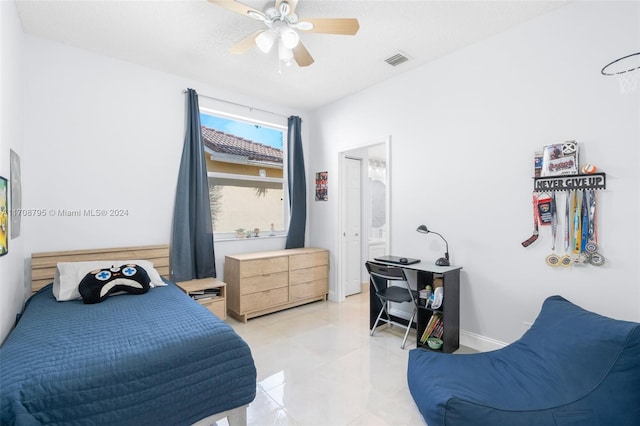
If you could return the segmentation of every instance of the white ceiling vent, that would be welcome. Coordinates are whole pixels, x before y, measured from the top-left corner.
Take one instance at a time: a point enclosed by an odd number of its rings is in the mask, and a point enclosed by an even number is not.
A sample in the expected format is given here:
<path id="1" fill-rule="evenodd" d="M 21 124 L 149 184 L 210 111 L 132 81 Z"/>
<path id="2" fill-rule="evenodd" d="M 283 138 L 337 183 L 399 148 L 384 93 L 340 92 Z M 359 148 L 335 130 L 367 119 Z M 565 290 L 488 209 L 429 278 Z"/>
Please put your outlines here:
<path id="1" fill-rule="evenodd" d="M 409 57 L 405 54 L 401 52 L 399 52 L 395 54 L 384 60 L 388 63 L 388 64 L 395 67 L 409 60 Z"/>

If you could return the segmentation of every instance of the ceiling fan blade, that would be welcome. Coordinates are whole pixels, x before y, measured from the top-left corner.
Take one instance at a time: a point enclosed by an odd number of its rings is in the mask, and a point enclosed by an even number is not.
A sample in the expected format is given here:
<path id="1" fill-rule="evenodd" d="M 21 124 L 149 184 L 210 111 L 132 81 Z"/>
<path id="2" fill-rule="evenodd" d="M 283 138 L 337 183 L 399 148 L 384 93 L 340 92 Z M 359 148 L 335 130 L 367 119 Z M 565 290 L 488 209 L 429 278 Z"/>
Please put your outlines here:
<path id="1" fill-rule="evenodd" d="M 308 51 L 300 41 L 292 50 L 294 55 L 294 59 L 299 67 L 305 67 L 310 65 L 314 63 L 314 59 L 313 59 Z"/>
<path id="2" fill-rule="evenodd" d="M 257 36 L 266 30 L 258 30 L 243 39 L 234 45 L 230 49 L 229 47 L 229 52 L 235 54 L 242 54 L 246 52 L 256 45 L 255 40 Z"/>
<path id="3" fill-rule="evenodd" d="M 258 19 L 265 20 L 266 18 L 263 12 L 253 8 L 249 6 L 234 0 L 207 0 L 210 2 L 218 5 L 222 7 L 240 14 Z"/>
<path id="4" fill-rule="evenodd" d="M 275 6 L 276 10 L 280 11 L 280 6 L 283 1 L 287 3 L 288 3 L 290 9 L 288 13 L 288 15 L 290 15 L 294 13 L 297 6 L 298 0 L 276 0 Z"/>
<path id="5" fill-rule="evenodd" d="M 317 18 L 313 19 L 305 19 L 300 22 L 298 29 L 302 30 L 306 32 L 317 33 L 337 34 L 344 35 L 355 35 L 359 29 L 359 24 L 357 19 L 353 18 Z M 305 23 L 311 23 L 314 27 L 308 30 L 303 27 Z"/>

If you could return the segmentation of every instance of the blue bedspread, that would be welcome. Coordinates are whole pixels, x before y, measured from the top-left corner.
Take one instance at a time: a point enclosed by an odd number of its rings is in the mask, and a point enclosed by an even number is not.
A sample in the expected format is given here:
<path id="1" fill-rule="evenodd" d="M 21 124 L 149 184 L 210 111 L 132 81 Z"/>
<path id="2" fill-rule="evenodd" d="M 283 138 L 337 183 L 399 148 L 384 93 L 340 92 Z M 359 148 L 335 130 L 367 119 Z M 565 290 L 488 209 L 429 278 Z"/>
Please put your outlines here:
<path id="1" fill-rule="evenodd" d="M 142 295 L 113 295 L 100 304 L 86 305 L 82 301 L 56 302 L 49 284 L 29 300 L 21 318 L 0 349 L 0 425 L 64 424 L 121 425 L 172 425 L 189 424 L 210 415 L 250 403 L 256 395 L 256 370 L 249 347 L 229 326 L 192 300 L 172 283 L 166 287 L 157 287 Z"/>

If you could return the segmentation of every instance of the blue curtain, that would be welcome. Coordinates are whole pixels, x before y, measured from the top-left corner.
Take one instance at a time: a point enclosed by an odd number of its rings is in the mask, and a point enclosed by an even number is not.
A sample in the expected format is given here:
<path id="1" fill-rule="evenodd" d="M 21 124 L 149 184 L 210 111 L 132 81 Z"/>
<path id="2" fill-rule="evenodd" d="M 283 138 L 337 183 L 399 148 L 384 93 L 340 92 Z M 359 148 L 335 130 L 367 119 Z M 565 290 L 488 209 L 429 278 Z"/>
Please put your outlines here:
<path id="1" fill-rule="evenodd" d="M 288 168 L 287 172 L 289 193 L 290 221 L 286 243 L 286 249 L 304 247 L 306 220 L 306 183 L 301 133 L 301 121 L 300 117 L 294 116 L 288 117 Z"/>
<path id="2" fill-rule="evenodd" d="M 216 277 L 216 273 L 211 214 L 207 173 L 202 140 L 198 100 L 197 93 L 192 88 L 187 90 L 187 117 L 184 143 L 176 191 L 170 250 L 170 259 L 171 279 L 175 282 L 184 281 L 199 278 Z"/>

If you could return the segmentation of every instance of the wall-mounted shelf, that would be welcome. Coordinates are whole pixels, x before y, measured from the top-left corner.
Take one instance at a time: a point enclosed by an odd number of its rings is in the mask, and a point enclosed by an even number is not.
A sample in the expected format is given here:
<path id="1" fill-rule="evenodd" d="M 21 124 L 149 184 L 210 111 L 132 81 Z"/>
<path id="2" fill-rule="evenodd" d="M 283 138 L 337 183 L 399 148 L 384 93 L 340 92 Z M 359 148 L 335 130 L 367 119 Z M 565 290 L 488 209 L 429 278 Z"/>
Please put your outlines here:
<path id="1" fill-rule="evenodd" d="M 603 171 L 599 173 L 558 176 L 534 177 L 534 191 L 539 192 L 559 191 L 582 190 L 606 190 L 606 175 Z"/>

